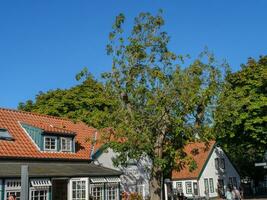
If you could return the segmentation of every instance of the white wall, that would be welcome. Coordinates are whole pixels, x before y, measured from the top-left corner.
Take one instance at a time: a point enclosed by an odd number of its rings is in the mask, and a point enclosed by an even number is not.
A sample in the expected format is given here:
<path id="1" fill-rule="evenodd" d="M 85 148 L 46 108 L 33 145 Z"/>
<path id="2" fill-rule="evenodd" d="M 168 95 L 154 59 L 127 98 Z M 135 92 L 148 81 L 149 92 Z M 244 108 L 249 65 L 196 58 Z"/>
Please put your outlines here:
<path id="1" fill-rule="evenodd" d="M 199 184 L 200 194 L 201 196 L 205 196 L 205 190 L 204 179 L 207 178 L 211 178 L 213 179 L 214 187 L 215 188 L 214 193 L 210 193 L 209 195 L 210 197 L 214 197 L 218 196 L 217 189 L 218 189 L 217 184 L 218 186 L 218 179 L 223 179 L 224 181 L 225 189 L 229 182 L 229 177 L 236 177 L 238 186 L 240 185 L 240 176 L 231 163 L 229 159 L 220 147 L 215 147 L 214 151 L 213 151 L 211 156 L 199 180 Z M 217 170 L 215 167 L 215 158 L 224 158 L 225 162 L 225 169 L 221 169 Z"/>
<path id="2" fill-rule="evenodd" d="M 116 156 L 117 154 L 111 149 L 109 149 L 105 151 L 95 160 L 95 164 L 114 169 L 119 170 L 123 172 L 123 175 L 121 175 L 121 186 L 123 191 L 128 192 L 137 192 L 137 185 L 143 185 L 143 196 L 145 197 L 149 195 L 149 181 L 151 165 L 149 158 L 145 157 L 143 158 L 139 161 L 134 164 L 130 165 L 126 167 L 116 167 L 114 166 L 112 161 Z"/>

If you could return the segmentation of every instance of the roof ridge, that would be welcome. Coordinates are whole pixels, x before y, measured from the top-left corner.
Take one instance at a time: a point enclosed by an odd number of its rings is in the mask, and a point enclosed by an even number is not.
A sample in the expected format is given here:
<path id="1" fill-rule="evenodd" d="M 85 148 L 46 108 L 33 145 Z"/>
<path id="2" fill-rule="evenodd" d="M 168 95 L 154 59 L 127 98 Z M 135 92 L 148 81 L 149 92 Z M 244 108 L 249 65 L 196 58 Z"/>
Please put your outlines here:
<path id="1" fill-rule="evenodd" d="M 40 116 L 44 117 L 57 119 L 62 120 L 74 122 L 70 119 L 65 117 L 51 116 L 53 115 L 42 114 L 35 112 L 31 112 L 19 110 L 15 109 L 7 108 L 0 107 L 0 110 L 2 110 L 21 113 L 32 115 Z M 80 122 L 84 123 L 85 122 L 79 121 L 76 122 Z"/>

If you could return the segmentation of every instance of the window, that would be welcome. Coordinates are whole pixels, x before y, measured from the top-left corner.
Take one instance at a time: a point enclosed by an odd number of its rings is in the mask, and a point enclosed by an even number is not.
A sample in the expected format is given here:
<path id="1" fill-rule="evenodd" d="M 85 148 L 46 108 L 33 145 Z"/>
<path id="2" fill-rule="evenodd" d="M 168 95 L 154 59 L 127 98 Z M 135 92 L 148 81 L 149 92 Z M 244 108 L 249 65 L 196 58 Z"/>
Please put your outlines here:
<path id="1" fill-rule="evenodd" d="M 118 184 L 119 183 L 110 183 L 106 185 L 106 190 L 107 200 L 117 200 L 119 199 Z M 138 191 L 138 186 L 137 188 L 137 193 Z"/>
<path id="2" fill-rule="evenodd" d="M 9 200 L 8 199 L 10 195 L 14 195 L 16 196 L 16 200 L 20 200 L 21 188 L 21 181 L 19 180 L 6 180 L 5 185 L 5 200 Z"/>
<path id="3" fill-rule="evenodd" d="M 20 196 L 21 192 L 19 191 L 6 191 L 6 200 L 8 200 L 10 195 L 15 195 L 16 196 L 16 200 L 20 200 Z"/>
<path id="4" fill-rule="evenodd" d="M 61 151 L 68 151 L 68 152 L 72 151 L 72 139 L 70 138 L 66 138 L 62 137 L 61 140 Z"/>
<path id="5" fill-rule="evenodd" d="M 209 193 L 209 183 L 207 178 L 204 179 L 205 193 Z"/>
<path id="6" fill-rule="evenodd" d="M 236 177 L 233 177 L 233 184 L 236 188 L 237 186 L 237 181 Z"/>
<path id="7" fill-rule="evenodd" d="M 31 189 L 30 194 L 30 200 L 48 200 L 48 191 L 47 189 L 39 190 Z"/>
<path id="8" fill-rule="evenodd" d="M 225 160 L 226 159 L 222 158 L 220 160 L 220 167 L 223 169 L 225 169 Z"/>
<path id="9" fill-rule="evenodd" d="M 72 188 L 71 196 L 71 200 L 84 200 L 88 199 L 87 188 L 87 179 L 79 179 L 75 180 L 71 180 L 71 190 Z"/>
<path id="10" fill-rule="evenodd" d="M 232 187 L 233 185 L 233 181 L 232 177 L 229 177 L 229 183 Z"/>
<path id="11" fill-rule="evenodd" d="M 0 128 L 0 140 L 13 140 L 13 138 L 10 133 L 9 133 L 7 129 Z"/>
<path id="12" fill-rule="evenodd" d="M 225 169 L 225 159 L 223 158 L 215 158 L 215 167 L 218 171 L 220 169 L 218 168 Z"/>
<path id="13" fill-rule="evenodd" d="M 176 188 L 179 193 L 182 193 L 183 192 L 182 183 L 183 182 L 177 182 L 176 184 Z"/>
<path id="14" fill-rule="evenodd" d="M 192 194 L 192 182 L 188 182 L 184 183 L 186 184 L 186 193 L 188 194 Z"/>
<path id="15" fill-rule="evenodd" d="M 215 158 L 215 167 L 218 171 L 219 167 L 219 158 Z"/>
<path id="16" fill-rule="evenodd" d="M 214 187 L 213 178 L 209 178 L 209 179 L 210 193 L 214 193 Z"/>
<path id="17" fill-rule="evenodd" d="M 100 184 L 90 184 L 90 194 L 93 198 L 95 200 L 104 200 L 104 184 L 102 183 L 98 183 Z"/>
<path id="18" fill-rule="evenodd" d="M 44 150 L 51 151 L 56 151 L 57 149 L 57 138 L 55 137 L 51 137 L 45 136 L 44 139 Z"/>
<path id="19" fill-rule="evenodd" d="M 138 183 L 136 188 L 136 192 L 141 196 L 144 198 L 145 196 L 145 185 L 141 182 L 142 183 Z"/>

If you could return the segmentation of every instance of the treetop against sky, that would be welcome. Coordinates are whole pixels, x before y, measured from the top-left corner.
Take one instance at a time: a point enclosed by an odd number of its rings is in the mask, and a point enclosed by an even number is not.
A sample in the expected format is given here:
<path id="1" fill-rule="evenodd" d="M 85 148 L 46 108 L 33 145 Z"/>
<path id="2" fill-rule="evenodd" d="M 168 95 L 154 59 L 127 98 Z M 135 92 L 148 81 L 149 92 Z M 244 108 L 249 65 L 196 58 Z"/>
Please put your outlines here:
<path id="1" fill-rule="evenodd" d="M 101 73 L 111 70 L 111 58 L 106 55 L 105 47 L 108 41 L 108 35 L 115 17 L 121 12 L 125 14 L 127 26 L 131 27 L 134 17 L 142 11 L 156 13 L 159 9 L 163 9 L 165 22 L 164 30 L 171 36 L 170 49 L 178 54 L 189 54 L 194 58 L 207 46 L 215 55 L 219 59 L 226 59 L 234 71 L 240 69 L 240 64 L 246 62 L 248 57 L 256 57 L 266 54 L 267 34 L 267 29 L 265 25 L 267 17 L 265 10 L 267 2 L 263 0 L 253 1 L 211 1 L 207 0 L 199 1 L 190 0 L 174 1 L 128 1 L 119 0 L 115 1 L 54 1 L 50 0 L 44 1 L 24 0 L 26 1 L 0 1 L 0 23 L 1 27 L 0 36 L 0 88 L 1 94 L 0 103 L 1 107 L 17 108 L 18 103 L 34 97 L 40 91 L 59 88 L 68 88 L 76 84 L 75 75 L 86 65 L 95 77 L 99 78 Z"/>

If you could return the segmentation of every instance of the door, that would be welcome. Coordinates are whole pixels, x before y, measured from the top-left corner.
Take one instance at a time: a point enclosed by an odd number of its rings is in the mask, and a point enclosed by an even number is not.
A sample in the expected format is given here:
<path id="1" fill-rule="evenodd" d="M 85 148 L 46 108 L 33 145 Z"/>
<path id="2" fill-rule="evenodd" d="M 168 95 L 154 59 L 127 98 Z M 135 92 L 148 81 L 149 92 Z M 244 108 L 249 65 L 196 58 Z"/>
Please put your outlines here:
<path id="1" fill-rule="evenodd" d="M 68 180 L 66 179 L 56 179 L 52 181 L 52 200 L 67 200 L 68 188 Z"/>
<path id="2" fill-rule="evenodd" d="M 198 194 L 198 186 L 197 182 L 193 182 L 193 193 L 196 197 Z"/>
<path id="3" fill-rule="evenodd" d="M 220 197 L 224 197 L 225 192 L 224 187 L 224 180 L 222 179 L 218 179 L 218 194 Z"/>

